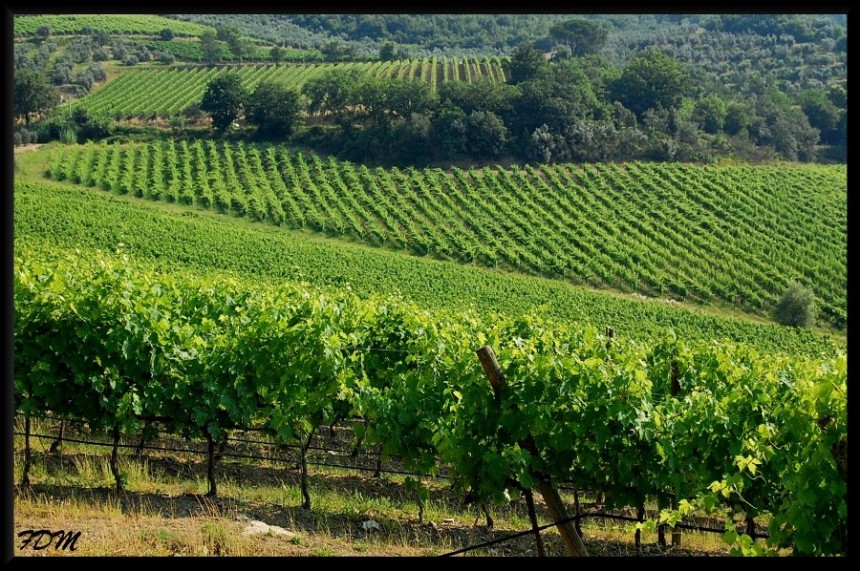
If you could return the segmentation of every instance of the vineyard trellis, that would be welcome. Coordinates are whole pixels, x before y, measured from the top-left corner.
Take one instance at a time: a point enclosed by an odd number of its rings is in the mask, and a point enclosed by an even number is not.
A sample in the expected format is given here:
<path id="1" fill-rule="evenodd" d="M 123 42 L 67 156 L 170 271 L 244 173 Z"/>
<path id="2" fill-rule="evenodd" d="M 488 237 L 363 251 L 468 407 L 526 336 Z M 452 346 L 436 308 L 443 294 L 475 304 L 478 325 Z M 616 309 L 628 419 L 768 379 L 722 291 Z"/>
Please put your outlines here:
<path id="1" fill-rule="evenodd" d="M 278 65 L 264 64 L 214 67 L 185 65 L 159 69 L 130 70 L 111 80 L 104 86 L 74 103 L 72 107 L 82 107 L 94 115 L 106 115 L 119 119 L 142 117 L 165 117 L 184 112 L 190 106 L 201 99 L 209 81 L 224 73 L 237 73 L 246 89 L 251 90 L 260 83 L 272 81 L 286 84 L 298 90 L 309 80 L 335 68 L 355 69 L 372 77 L 381 78 L 420 79 L 430 82 L 434 89 L 439 85 L 437 68 L 445 69 L 449 65 L 475 70 L 465 77 L 459 75 L 444 79 L 472 81 L 487 78 L 505 78 L 501 61 L 497 57 L 472 58 L 471 63 L 458 60 L 442 63 L 433 58 L 368 63 L 362 62 L 339 64 L 302 64 L 290 63 Z"/>
<path id="2" fill-rule="evenodd" d="M 200 206 L 268 222 L 320 232 L 435 257 L 503 267 L 535 275 L 654 296 L 709 303 L 716 300 L 761 314 L 769 310 L 792 280 L 804 280 L 819 298 L 823 317 L 836 327 L 846 327 L 846 174 L 843 166 L 721 167 L 649 163 L 518 166 L 459 169 L 373 169 L 273 146 L 197 140 L 190 145 L 161 142 L 149 144 L 90 144 L 58 148 L 45 171 L 52 178 L 158 199 L 181 200 L 189 185 L 189 177 L 168 193 L 163 177 L 189 161 L 193 163 L 192 184 L 198 189 L 194 202 Z M 501 215 L 494 221 L 480 203 Z M 809 187 L 817 188 L 814 206 Z"/>
<path id="3" fill-rule="evenodd" d="M 138 434 L 146 417 L 170 419 L 170 431 L 183 437 L 207 438 L 210 457 L 229 429 L 260 428 L 278 443 L 301 445 L 303 505 L 311 508 L 306 457 L 315 430 L 353 416 L 362 417 L 364 441 L 402 459 L 405 470 L 436 474 L 442 464 L 451 471 L 455 489 L 479 501 L 504 502 L 512 480 L 527 489 L 534 485 L 533 472 L 558 481 L 570 479 L 578 489 L 604 490 L 608 507 L 643 506 L 644 500 L 668 495 L 678 501 L 680 516 L 687 509 L 716 509 L 730 520 L 739 513 L 769 514 L 772 545 L 802 553 L 843 553 L 847 542 L 847 358 L 844 353 L 827 359 L 763 355 L 743 345 L 684 342 L 671 335 L 657 343 L 640 344 L 614 336 L 611 343 L 592 327 L 568 327 L 525 314 L 486 325 L 473 313 L 430 311 L 385 295 L 364 300 L 348 292 L 320 294 L 300 285 L 249 286 L 231 278 L 202 278 L 176 271 L 167 276 L 119 258 L 43 255 L 22 246 L 15 261 L 15 407 L 29 417 L 49 412 L 87 422 L 95 432 L 112 433 L 114 474 L 120 435 Z M 474 363 L 472 344 L 498 346 L 499 365 L 508 380 L 503 396 L 506 407 L 494 407 L 490 389 Z M 528 435 L 534 440 L 537 455 L 516 444 Z M 810 494 L 809 481 L 820 482 Z"/>
<path id="4" fill-rule="evenodd" d="M 337 468 L 372 474 L 377 478 L 384 474 L 419 478 L 450 480 L 450 476 L 443 472 L 432 475 L 406 471 L 397 467 L 397 458 L 388 458 L 385 467 L 367 465 L 356 461 L 357 448 L 339 448 L 333 445 L 330 437 L 318 437 L 318 442 L 309 449 L 322 454 L 316 458 L 307 460 L 309 465 L 320 467 Z M 227 458 L 287 464 L 295 465 L 297 458 L 277 452 L 298 448 L 297 444 L 276 445 L 272 442 L 233 436 L 224 438 L 224 443 L 237 443 L 236 448 L 245 445 L 274 448 L 271 453 L 246 453 L 219 448 L 218 459 Z M 13 431 L 13 435 L 26 438 L 25 457 L 30 450 L 29 439 L 53 440 L 49 454 L 57 453 L 62 442 L 94 446 L 113 447 L 113 443 L 92 439 L 93 435 L 63 435 L 64 423 L 75 423 L 76 419 L 56 417 L 43 413 L 39 418 L 43 421 L 57 421 L 61 422 L 59 441 L 57 435 L 32 432 L 25 421 L 25 432 Z M 158 431 L 142 431 L 140 444 L 120 443 L 119 449 L 135 449 L 135 456 L 140 457 L 144 451 L 177 453 L 185 455 L 208 455 L 208 451 L 195 447 L 177 447 L 167 442 L 159 442 Z M 471 545 L 446 553 L 440 556 L 453 556 L 509 541 L 555 527 L 557 523 L 549 523 L 521 532 L 512 533 L 482 543 Z M 641 520 L 623 514 L 600 511 L 578 511 L 559 523 L 579 523 L 582 519 L 595 518 L 635 522 Z M 680 523 L 674 524 L 673 529 L 723 534 L 727 529 L 709 525 Z M 751 532 L 755 538 L 768 539 L 767 527 L 759 525 Z M 379 454 L 363 451 L 362 455 L 376 458 Z M 560 483 L 559 490 L 571 490 L 568 484 Z M 656 520 L 660 514 L 652 511 L 648 518 Z M 740 533 L 751 531 L 745 527 L 735 530 Z M 337 439 L 344 442 L 344 435 Z M 335 462 L 332 457 L 338 458 Z"/>

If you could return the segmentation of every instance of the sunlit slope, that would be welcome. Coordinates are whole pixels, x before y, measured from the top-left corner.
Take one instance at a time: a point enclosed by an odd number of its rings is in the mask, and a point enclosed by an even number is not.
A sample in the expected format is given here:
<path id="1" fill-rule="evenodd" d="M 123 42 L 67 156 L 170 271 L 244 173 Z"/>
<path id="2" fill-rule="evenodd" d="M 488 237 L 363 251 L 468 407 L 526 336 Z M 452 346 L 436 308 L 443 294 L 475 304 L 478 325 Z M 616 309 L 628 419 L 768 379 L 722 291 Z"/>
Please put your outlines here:
<path id="1" fill-rule="evenodd" d="M 88 30 L 96 30 L 103 29 L 111 33 L 140 34 L 158 34 L 162 29 L 169 28 L 178 36 L 198 36 L 207 30 L 213 30 L 212 27 L 190 22 L 180 21 L 150 14 L 42 14 L 38 15 L 16 15 L 14 22 L 14 34 L 19 35 L 35 35 L 41 26 L 50 26 L 52 34 L 82 34 Z"/>
<path id="2" fill-rule="evenodd" d="M 657 301 L 630 300 L 585 290 L 559 281 L 508 273 L 450 261 L 443 262 L 287 230 L 225 216 L 53 182 L 18 182 L 15 186 L 15 246 L 36 248 L 58 254 L 73 249 L 113 251 L 120 247 L 131 256 L 163 269 L 184 268 L 201 273 L 230 273 L 246 280 L 270 283 L 303 280 L 317 286 L 350 287 L 360 295 L 396 291 L 428 308 L 475 308 L 489 321 L 494 311 L 513 316 L 542 308 L 548 319 L 613 328 L 626 337 L 644 339 L 664 337 L 671 328 L 681 339 L 696 340 L 728 339 L 748 343 L 764 351 L 814 355 L 831 354 L 845 346 L 820 333 L 719 317 Z"/>
<path id="3" fill-rule="evenodd" d="M 481 80 L 505 82 L 505 75 L 500 58 L 496 56 L 476 56 L 468 58 L 430 58 L 365 62 L 273 65 L 249 65 L 222 67 L 172 67 L 164 69 L 128 70 L 74 104 L 86 108 L 91 114 L 104 114 L 115 118 L 165 116 L 182 112 L 191 105 L 200 102 L 209 82 L 219 76 L 229 73 L 237 73 L 243 86 L 251 92 L 260 82 L 269 81 L 283 83 L 298 90 L 309 80 L 329 71 L 352 69 L 379 79 L 410 79 L 427 81 L 433 89 L 446 81 L 461 81 L 470 82 Z"/>
<path id="4" fill-rule="evenodd" d="M 644 295 L 727 305 L 766 315 L 792 279 L 812 288 L 820 303 L 824 322 L 847 328 L 847 174 L 845 165 L 700 166 L 676 163 L 569 164 L 461 169 L 375 169 L 291 150 L 287 147 L 196 140 L 147 144 L 92 144 L 57 148 L 45 172 L 52 178 L 100 188 L 104 191 L 208 208 L 293 228 L 303 228 L 376 246 Z"/>

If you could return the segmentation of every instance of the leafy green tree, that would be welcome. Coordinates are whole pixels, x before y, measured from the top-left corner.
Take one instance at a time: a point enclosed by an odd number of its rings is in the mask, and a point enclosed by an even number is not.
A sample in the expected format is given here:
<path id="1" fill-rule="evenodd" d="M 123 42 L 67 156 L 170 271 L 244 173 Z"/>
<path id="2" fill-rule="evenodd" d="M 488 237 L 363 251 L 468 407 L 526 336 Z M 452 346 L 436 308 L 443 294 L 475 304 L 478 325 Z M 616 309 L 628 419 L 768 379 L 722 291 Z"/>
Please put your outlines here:
<path id="1" fill-rule="evenodd" d="M 626 107 L 632 110 L 641 118 L 648 109 L 660 107 L 668 109 L 678 106 L 688 89 L 688 81 L 685 73 L 677 60 L 652 47 L 633 57 L 627 64 L 621 76 L 615 83 L 612 95 Z"/>
<path id="2" fill-rule="evenodd" d="M 60 103 L 60 97 L 58 91 L 50 85 L 44 75 L 37 70 L 27 69 L 15 72 L 13 82 L 13 92 L 14 112 L 16 117 L 23 117 L 28 126 L 32 115 L 45 113 Z"/>
<path id="3" fill-rule="evenodd" d="M 706 133 L 715 134 L 723 130 L 728 109 L 726 102 L 721 97 L 712 94 L 697 101 L 693 109 L 692 118 Z"/>
<path id="4" fill-rule="evenodd" d="M 510 59 L 506 64 L 510 83 L 515 85 L 533 78 L 537 76 L 540 70 L 549 65 L 542 53 L 527 43 L 521 43 L 513 52 Z"/>
<path id="5" fill-rule="evenodd" d="M 773 87 L 757 100 L 756 109 L 756 117 L 752 120 L 750 130 L 753 139 L 759 144 L 773 147 L 782 157 L 788 160 L 810 161 L 815 159 L 816 149 L 821 133 L 811 125 L 805 113 L 794 105 L 790 97 Z"/>
<path id="6" fill-rule="evenodd" d="M 466 149 L 471 156 L 483 159 L 493 159 L 498 157 L 504 148 L 507 141 L 507 128 L 501 119 L 492 112 L 474 111 L 467 117 Z"/>
<path id="7" fill-rule="evenodd" d="M 280 46 L 276 45 L 271 48 L 270 53 L 270 58 L 274 63 L 278 63 L 282 61 L 284 54 L 284 49 Z"/>
<path id="8" fill-rule="evenodd" d="M 96 140 L 101 139 L 110 135 L 112 130 L 113 121 L 107 116 L 92 115 L 85 107 L 79 107 L 74 110 L 73 117 L 73 121 L 75 129 L 80 140 Z"/>
<path id="9" fill-rule="evenodd" d="M 380 49 L 379 54 L 379 59 L 383 61 L 390 61 L 396 59 L 396 45 L 392 42 L 385 42 Z"/>
<path id="10" fill-rule="evenodd" d="M 811 126 L 817 129 L 821 132 L 822 139 L 831 144 L 838 144 L 842 142 L 835 136 L 840 119 L 840 109 L 833 104 L 825 91 L 819 87 L 802 92 L 797 98 L 803 111 L 806 115 Z"/>
<path id="11" fill-rule="evenodd" d="M 551 37 L 567 48 L 573 56 L 579 57 L 598 52 L 606 42 L 607 32 L 603 26 L 591 21 L 580 19 L 575 19 L 559 22 L 550 28 Z"/>
<path id="12" fill-rule="evenodd" d="M 235 26 L 229 25 L 219 25 L 215 27 L 216 31 L 216 38 L 221 41 L 229 43 L 237 41 L 239 36 L 239 31 Z"/>
<path id="13" fill-rule="evenodd" d="M 103 28 L 95 30 L 92 36 L 93 41 L 96 45 L 100 46 L 104 46 L 111 43 L 111 37 L 109 32 Z"/>
<path id="14" fill-rule="evenodd" d="M 221 45 L 218 41 L 216 34 L 213 30 L 206 29 L 200 36 L 201 49 L 203 54 L 203 58 L 209 65 L 221 60 Z"/>
<path id="15" fill-rule="evenodd" d="M 752 117 L 751 111 L 745 104 L 736 102 L 728 104 L 724 124 L 725 131 L 729 134 L 733 136 L 747 130 L 750 125 Z"/>
<path id="16" fill-rule="evenodd" d="M 813 323 L 817 315 L 817 309 L 814 294 L 807 288 L 797 282 L 791 282 L 774 309 L 774 319 L 781 324 L 796 327 L 805 327 Z"/>
<path id="17" fill-rule="evenodd" d="M 388 110 L 395 115 L 402 118 L 409 118 L 414 113 L 422 114 L 433 110 L 437 103 L 437 98 L 428 82 L 415 79 L 407 80 L 394 80 L 387 83 L 385 87 L 386 102 Z"/>
<path id="18" fill-rule="evenodd" d="M 42 41 L 47 40 L 50 36 L 52 32 L 52 29 L 50 25 L 43 25 L 39 26 L 36 32 L 36 38 Z"/>
<path id="19" fill-rule="evenodd" d="M 301 106 L 299 93 L 283 84 L 275 82 L 261 82 L 248 97 L 245 109 L 246 117 L 250 123 L 257 125 L 258 131 L 261 135 L 282 138 L 287 138 L 294 132 Z"/>
<path id="20" fill-rule="evenodd" d="M 226 130 L 239 115 L 247 98 L 247 93 L 242 85 L 237 73 L 228 73 L 215 78 L 208 83 L 200 105 L 201 109 L 211 115 L 214 127 L 222 132 Z"/>
<path id="21" fill-rule="evenodd" d="M 354 104 L 357 100 L 359 87 L 363 79 L 361 72 L 354 68 L 344 70 L 331 70 L 309 80 L 302 86 L 302 93 L 308 100 L 308 112 L 312 113 L 318 113 L 323 116 L 330 115 L 334 122 L 345 128 L 349 128 L 354 118 L 355 111 Z"/>
<path id="22" fill-rule="evenodd" d="M 519 88 L 505 83 L 496 82 L 486 78 L 482 78 L 471 83 L 467 82 L 449 81 L 442 83 L 437 90 L 439 101 L 443 103 L 446 102 L 460 108 L 468 114 L 474 111 L 490 111 L 497 114 L 509 113 L 514 102 L 520 94 Z"/>
<path id="23" fill-rule="evenodd" d="M 435 145 L 444 158 L 452 159 L 460 156 L 465 153 L 467 141 L 467 116 L 463 109 L 446 103 L 437 113 L 432 122 L 431 137 Z"/>
<path id="24" fill-rule="evenodd" d="M 168 28 L 164 28 L 159 32 L 159 36 L 161 40 L 165 41 L 169 41 L 174 39 L 174 33 L 172 29 Z"/>
<path id="25" fill-rule="evenodd" d="M 546 141 L 546 131 L 559 135 L 581 120 L 595 118 L 605 113 L 603 106 L 594 93 L 589 80 L 578 60 L 572 59 L 545 68 L 535 77 L 517 85 L 521 93 L 513 103 L 513 108 L 510 114 L 502 114 L 509 129 L 519 140 L 520 149 L 525 149 L 533 144 L 535 130 L 545 126 L 547 130 L 541 130 L 538 134 L 538 141 Z M 557 149 L 553 155 L 560 157 Z M 553 147 L 559 147 L 554 142 Z"/>

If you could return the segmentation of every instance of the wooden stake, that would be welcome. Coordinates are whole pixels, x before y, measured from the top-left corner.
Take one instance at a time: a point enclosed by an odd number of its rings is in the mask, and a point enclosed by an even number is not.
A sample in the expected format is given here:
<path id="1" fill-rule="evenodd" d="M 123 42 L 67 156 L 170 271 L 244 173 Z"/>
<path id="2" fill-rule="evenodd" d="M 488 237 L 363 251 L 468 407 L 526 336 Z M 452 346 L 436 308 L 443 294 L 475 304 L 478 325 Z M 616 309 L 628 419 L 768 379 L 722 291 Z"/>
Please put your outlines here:
<path id="1" fill-rule="evenodd" d="M 681 546 L 681 529 L 672 528 L 671 539 L 671 544 L 674 546 Z M 676 502 L 674 498 L 670 498 L 670 509 L 676 509 Z"/>
<path id="2" fill-rule="evenodd" d="M 542 495 L 552 518 L 556 523 L 569 555 L 574 556 L 588 556 L 587 550 L 581 538 L 569 521 L 560 523 L 568 518 L 566 510 L 558 492 L 553 486 L 550 478 L 542 474 L 533 474 L 538 483 L 538 488 Z M 492 347 L 486 345 L 476 351 L 484 371 L 493 389 L 496 401 L 501 404 L 501 399 L 505 385 L 505 381 Z M 518 444 L 523 448 L 536 457 L 539 457 L 533 440 L 530 436 Z"/>
<path id="3" fill-rule="evenodd" d="M 306 442 L 300 442 L 301 454 L 301 480 L 300 480 L 303 499 L 302 508 L 307 510 L 311 510 L 311 500 L 308 488 L 308 482 L 307 453 L 309 449 L 314 432 L 313 428 L 308 435 Z"/>
<path id="4" fill-rule="evenodd" d="M 666 524 L 659 524 L 657 528 L 658 543 L 661 548 L 665 549 L 667 545 L 665 532 Z M 658 496 L 658 513 L 664 506 L 664 501 L 662 496 Z"/>
<path id="5" fill-rule="evenodd" d="M 211 434 L 207 428 L 205 431 L 207 442 L 207 448 L 208 466 L 207 473 L 209 488 L 205 496 L 210 497 L 215 497 L 217 493 L 217 487 L 215 477 L 215 442 Z"/>
<path id="6" fill-rule="evenodd" d="M 537 520 L 532 491 L 529 489 L 523 489 L 523 493 L 525 497 L 527 505 L 530 520 L 534 534 L 537 550 L 540 557 L 546 557 L 545 550 L 541 535 L 538 529 L 539 525 Z"/>
<path id="7" fill-rule="evenodd" d="M 111 470 L 115 479 L 117 491 L 122 493 L 123 487 L 120 472 L 118 466 L 118 448 L 120 437 L 119 425 L 115 424 L 113 428 L 113 446 L 110 461 Z"/>
<path id="8" fill-rule="evenodd" d="M 635 532 L 635 548 L 637 556 L 641 555 L 641 529 L 637 529 Z M 637 519 L 640 523 L 644 521 L 645 510 L 644 505 L 640 505 L 637 510 Z"/>
<path id="9" fill-rule="evenodd" d="M 21 484 L 22 488 L 29 488 L 30 484 L 29 474 L 31 463 L 31 449 L 30 444 L 31 422 L 31 417 L 29 413 L 25 413 L 25 439 L 24 462 Z"/>
<path id="10" fill-rule="evenodd" d="M 58 437 L 51 445 L 49 449 L 49 453 L 56 453 L 62 444 L 64 438 L 64 434 L 66 422 L 65 420 L 61 420 L 60 425 Z"/>

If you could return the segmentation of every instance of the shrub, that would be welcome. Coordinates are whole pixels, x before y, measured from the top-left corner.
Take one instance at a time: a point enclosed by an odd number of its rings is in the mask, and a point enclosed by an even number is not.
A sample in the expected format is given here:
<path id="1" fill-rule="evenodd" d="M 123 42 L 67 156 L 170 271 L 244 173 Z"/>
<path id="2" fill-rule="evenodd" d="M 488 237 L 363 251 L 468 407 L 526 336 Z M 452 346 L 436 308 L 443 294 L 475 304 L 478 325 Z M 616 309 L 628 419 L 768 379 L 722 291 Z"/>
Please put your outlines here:
<path id="1" fill-rule="evenodd" d="M 60 134 L 60 141 L 65 144 L 73 144 L 77 143 L 77 135 L 76 131 L 72 128 L 65 128 Z"/>
<path id="2" fill-rule="evenodd" d="M 812 324 L 816 318 L 817 310 L 814 295 L 811 290 L 796 282 L 792 282 L 788 287 L 777 304 L 774 309 L 774 319 L 781 324 L 797 327 L 805 327 Z"/>

